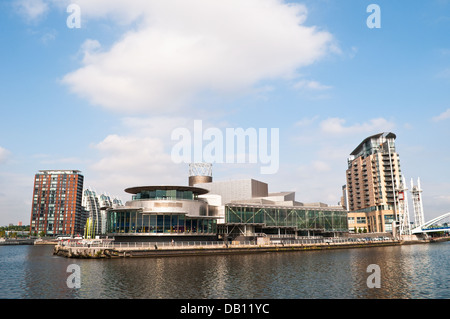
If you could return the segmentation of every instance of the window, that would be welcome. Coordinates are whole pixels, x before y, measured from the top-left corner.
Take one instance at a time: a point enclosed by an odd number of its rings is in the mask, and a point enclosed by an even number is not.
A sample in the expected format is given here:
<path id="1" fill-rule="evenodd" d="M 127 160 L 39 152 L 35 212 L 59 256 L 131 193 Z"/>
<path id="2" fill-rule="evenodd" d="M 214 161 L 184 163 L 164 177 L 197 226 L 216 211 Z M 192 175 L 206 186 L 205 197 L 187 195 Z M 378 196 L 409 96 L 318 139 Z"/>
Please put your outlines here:
<path id="1" fill-rule="evenodd" d="M 165 215 L 163 216 L 164 218 L 164 233 L 168 233 L 171 232 L 171 216 L 169 215 Z"/>
<path id="2" fill-rule="evenodd" d="M 163 216 L 161 215 L 157 215 L 156 218 L 156 232 L 158 233 L 162 233 L 163 231 Z"/>

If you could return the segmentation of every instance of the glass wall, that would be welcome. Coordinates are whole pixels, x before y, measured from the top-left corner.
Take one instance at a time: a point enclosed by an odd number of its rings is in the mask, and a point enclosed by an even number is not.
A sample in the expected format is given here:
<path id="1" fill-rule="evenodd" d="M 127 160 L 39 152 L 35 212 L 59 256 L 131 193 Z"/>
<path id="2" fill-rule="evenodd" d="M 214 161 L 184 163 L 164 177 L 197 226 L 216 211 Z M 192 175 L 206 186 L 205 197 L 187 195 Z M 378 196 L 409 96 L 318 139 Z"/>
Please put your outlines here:
<path id="1" fill-rule="evenodd" d="M 147 191 L 145 190 L 133 196 L 132 195 L 132 200 L 143 200 L 141 199 L 150 200 L 159 200 L 163 199 L 178 200 L 176 199 L 183 200 L 194 200 L 198 199 L 198 195 L 191 191 L 169 190 L 153 190 Z"/>
<path id="2" fill-rule="evenodd" d="M 388 215 L 384 215 L 384 221 L 385 231 L 388 232 L 392 232 L 392 224 L 394 221 L 394 215 L 390 214 Z"/>
<path id="3" fill-rule="evenodd" d="M 296 209 L 288 208 L 253 207 L 241 206 L 226 206 L 225 219 L 226 223 L 255 224 L 263 224 L 268 227 L 293 227 L 302 230 L 315 230 L 348 232 L 347 212 L 336 210 L 319 210 L 295 208 Z"/>
<path id="4" fill-rule="evenodd" d="M 145 214 L 138 210 L 122 210 L 118 211 L 110 210 L 108 214 L 107 233 L 147 233 L 154 234 L 158 233 L 175 234 L 217 234 L 217 223 L 216 219 L 206 218 L 194 218 L 188 217 L 183 214 Z"/>

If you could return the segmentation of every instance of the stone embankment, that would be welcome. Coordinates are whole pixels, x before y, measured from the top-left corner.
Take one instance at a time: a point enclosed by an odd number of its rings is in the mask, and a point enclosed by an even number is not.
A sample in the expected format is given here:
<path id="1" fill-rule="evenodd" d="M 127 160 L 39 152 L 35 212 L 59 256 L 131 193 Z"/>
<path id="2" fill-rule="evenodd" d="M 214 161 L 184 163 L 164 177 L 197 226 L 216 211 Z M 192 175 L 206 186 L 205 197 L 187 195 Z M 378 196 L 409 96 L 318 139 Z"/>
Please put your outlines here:
<path id="1" fill-rule="evenodd" d="M 0 245 L 32 245 L 34 241 L 33 239 L 5 239 L 1 238 L 0 241 Z"/>
<path id="2" fill-rule="evenodd" d="M 142 257 L 157 257 L 210 255 L 250 253 L 281 252 L 306 251 L 357 248 L 363 248 L 389 246 L 404 244 L 403 242 L 392 240 L 372 242 L 344 242 L 336 243 L 330 242 L 306 244 L 267 244 L 263 245 L 253 244 L 241 244 L 237 243 L 231 244 L 222 243 L 213 245 L 209 244 L 189 245 L 185 246 L 175 245 L 168 245 L 158 246 L 158 244 L 152 245 L 141 246 L 135 243 L 121 246 L 117 245 L 109 245 L 106 247 L 97 246 L 99 247 L 86 246 L 80 247 L 75 246 L 57 245 L 54 248 L 54 255 L 70 258 L 119 258 Z"/>
<path id="3" fill-rule="evenodd" d="M 58 241 L 54 239 L 48 239 L 42 240 L 44 239 L 39 239 L 34 241 L 34 245 L 57 245 L 58 243 Z"/>

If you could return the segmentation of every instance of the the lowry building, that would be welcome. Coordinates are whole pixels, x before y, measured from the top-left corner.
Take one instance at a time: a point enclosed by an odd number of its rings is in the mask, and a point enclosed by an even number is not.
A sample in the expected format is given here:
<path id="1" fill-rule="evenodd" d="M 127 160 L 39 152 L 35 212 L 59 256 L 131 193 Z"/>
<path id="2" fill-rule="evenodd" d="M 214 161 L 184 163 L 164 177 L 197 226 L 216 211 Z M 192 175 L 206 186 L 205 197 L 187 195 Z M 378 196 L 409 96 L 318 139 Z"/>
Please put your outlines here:
<path id="1" fill-rule="evenodd" d="M 300 236 L 338 236 L 348 231 L 347 218 L 347 211 L 340 206 L 329 206 L 322 203 L 306 204 L 296 201 L 294 192 L 268 193 L 268 184 L 252 179 L 213 182 L 210 163 L 190 164 L 189 186 L 146 186 L 127 188 L 126 192 L 132 195 L 132 200 L 127 202 L 124 207 L 108 209 L 107 234 L 117 241 L 135 241 L 202 240 L 253 240 L 259 237 L 280 238 L 296 238 Z"/>
<path id="2" fill-rule="evenodd" d="M 207 202 L 198 197 L 209 192 L 202 188 L 186 186 L 171 186 L 162 185 L 158 186 L 141 186 L 128 188 L 124 191 L 132 195 L 132 200 L 126 202 L 124 206 L 107 209 L 107 235 L 114 238 L 116 242 L 166 241 L 176 240 L 193 241 L 217 240 L 217 218 L 209 215 Z"/>

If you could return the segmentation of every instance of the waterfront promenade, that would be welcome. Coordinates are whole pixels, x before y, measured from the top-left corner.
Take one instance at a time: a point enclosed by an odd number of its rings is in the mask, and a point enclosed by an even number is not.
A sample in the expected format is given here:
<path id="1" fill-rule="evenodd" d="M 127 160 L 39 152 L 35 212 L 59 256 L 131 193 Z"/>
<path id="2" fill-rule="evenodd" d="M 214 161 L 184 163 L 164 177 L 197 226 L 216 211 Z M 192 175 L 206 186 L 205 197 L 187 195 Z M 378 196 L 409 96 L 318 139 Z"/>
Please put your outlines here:
<path id="1" fill-rule="evenodd" d="M 343 238 L 325 238 L 321 239 L 284 240 L 279 242 L 258 243 L 254 241 L 250 242 L 237 242 L 227 243 L 222 241 L 214 242 L 150 242 L 134 243 L 70 242 L 64 242 L 57 244 L 54 248 L 54 255 L 70 258 L 115 258 L 138 257 L 155 257 L 208 255 L 250 253 L 282 252 L 339 249 L 377 247 L 416 243 L 427 243 L 430 241 L 404 241 L 380 238 L 367 240 L 362 240 Z"/>

